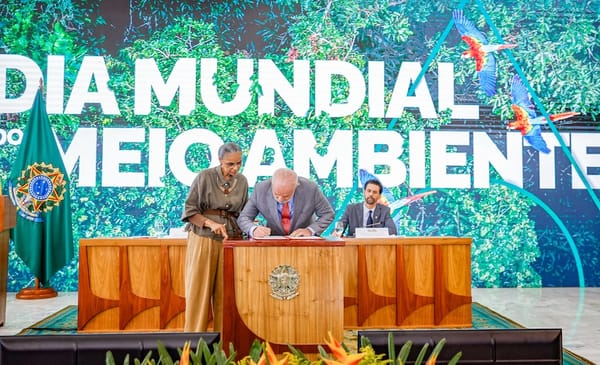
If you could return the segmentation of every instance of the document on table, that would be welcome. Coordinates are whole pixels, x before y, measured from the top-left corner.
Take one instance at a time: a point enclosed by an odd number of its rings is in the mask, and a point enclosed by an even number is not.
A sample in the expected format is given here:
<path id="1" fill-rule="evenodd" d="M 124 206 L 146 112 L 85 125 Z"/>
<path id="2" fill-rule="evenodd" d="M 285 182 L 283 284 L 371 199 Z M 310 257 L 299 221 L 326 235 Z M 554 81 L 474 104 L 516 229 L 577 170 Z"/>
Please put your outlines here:
<path id="1" fill-rule="evenodd" d="M 324 238 L 317 236 L 281 236 L 276 235 L 272 236 L 266 236 L 259 238 L 253 238 L 256 240 L 284 240 L 288 239 L 295 240 L 321 240 Z"/>

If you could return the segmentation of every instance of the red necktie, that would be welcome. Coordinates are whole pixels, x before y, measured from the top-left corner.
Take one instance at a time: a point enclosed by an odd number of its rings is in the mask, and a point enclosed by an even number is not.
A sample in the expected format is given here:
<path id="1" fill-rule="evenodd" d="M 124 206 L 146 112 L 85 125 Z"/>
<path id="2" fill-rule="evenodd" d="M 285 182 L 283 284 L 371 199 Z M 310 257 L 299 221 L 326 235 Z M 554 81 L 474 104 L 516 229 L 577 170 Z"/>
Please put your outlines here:
<path id="1" fill-rule="evenodd" d="M 288 202 L 287 202 L 283 204 L 281 216 L 281 220 L 282 226 L 286 234 L 290 233 L 291 224 L 290 219 L 290 213 L 289 206 Z"/>

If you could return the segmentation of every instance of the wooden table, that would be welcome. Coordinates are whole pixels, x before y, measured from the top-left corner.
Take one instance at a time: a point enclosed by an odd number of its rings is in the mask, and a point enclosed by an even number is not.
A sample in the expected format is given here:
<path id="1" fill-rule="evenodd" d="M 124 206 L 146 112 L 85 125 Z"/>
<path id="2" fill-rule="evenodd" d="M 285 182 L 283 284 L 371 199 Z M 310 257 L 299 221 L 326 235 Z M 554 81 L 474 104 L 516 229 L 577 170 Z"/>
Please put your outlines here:
<path id="1" fill-rule="evenodd" d="M 471 291 L 470 238 L 444 237 L 389 237 L 391 238 L 347 239 L 342 250 L 340 274 L 343 284 L 343 324 L 346 329 L 377 328 L 394 328 L 471 327 Z M 80 331 L 96 332 L 182 330 L 185 310 L 184 275 L 186 238 L 96 238 L 80 240 L 79 297 L 78 327 Z M 237 298 L 237 306 L 255 298 L 248 292 Z M 266 271 L 265 261 L 260 261 L 257 266 Z M 246 241 L 246 245 L 252 246 L 252 242 Z"/>

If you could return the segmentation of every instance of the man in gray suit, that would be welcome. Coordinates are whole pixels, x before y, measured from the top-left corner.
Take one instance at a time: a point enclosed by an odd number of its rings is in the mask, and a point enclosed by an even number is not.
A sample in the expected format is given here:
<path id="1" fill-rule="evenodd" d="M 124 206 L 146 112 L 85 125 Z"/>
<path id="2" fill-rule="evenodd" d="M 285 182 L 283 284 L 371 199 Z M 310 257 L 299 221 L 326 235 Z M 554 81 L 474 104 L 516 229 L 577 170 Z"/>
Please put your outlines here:
<path id="1" fill-rule="evenodd" d="M 265 180 L 258 183 L 245 206 L 241 212 L 237 220 L 240 229 L 251 237 L 258 238 L 271 235 L 282 236 L 318 236 L 327 228 L 334 219 L 335 213 L 324 195 L 315 183 L 305 178 L 299 176 L 292 170 L 286 168 L 276 169 L 271 179 Z M 266 226 L 258 225 L 253 222 L 260 213 L 266 221 Z"/>
<path id="2" fill-rule="evenodd" d="M 388 228 L 389 234 L 393 235 L 397 235 L 397 228 L 391 216 L 390 208 L 382 204 L 377 203 L 380 199 L 383 186 L 378 180 L 372 179 L 365 182 L 363 193 L 364 199 L 364 203 L 348 204 L 341 219 L 344 226 L 344 230 L 342 236 L 348 228 L 348 236 L 354 236 L 356 227 L 373 227 L 377 228 L 384 227 Z"/>

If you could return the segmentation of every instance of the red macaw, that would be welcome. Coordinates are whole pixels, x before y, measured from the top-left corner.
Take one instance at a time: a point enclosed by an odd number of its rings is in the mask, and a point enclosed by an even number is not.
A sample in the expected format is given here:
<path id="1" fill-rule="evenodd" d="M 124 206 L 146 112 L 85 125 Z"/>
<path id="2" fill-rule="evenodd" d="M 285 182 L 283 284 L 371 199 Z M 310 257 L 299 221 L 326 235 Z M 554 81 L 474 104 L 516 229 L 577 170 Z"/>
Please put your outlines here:
<path id="1" fill-rule="evenodd" d="M 469 46 L 469 50 L 463 52 L 461 58 L 474 58 L 476 63 L 476 69 L 480 82 L 480 86 L 487 96 L 492 96 L 496 94 L 496 60 L 492 52 L 498 51 L 504 49 L 513 48 L 517 46 L 516 44 L 489 44 L 486 38 L 476 27 L 471 21 L 466 18 L 461 10 L 454 10 L 453 15 L 454 22 L 462 38 Z"/>
<path id="2" fill-rule="evenodd" d="M 529 97 L 527 89 L 518 75 L 514 75 L 511 81 L 511 96 L 512 106 L 515 116 L 515 120 L 508 123 L 508 128 L 511 129 L 519 130 L 523 136 L 535 149 L 544 153 L 549 153 L 550 151 L 541 135 L 541 124 L 545 124 L 549 121 L 543 116 L 537 116 L 535 109 Z M 566 119 L 581 113 L 573 112 L 565 112 L 561 113 L 549 115 L 551 121 Z"/>

